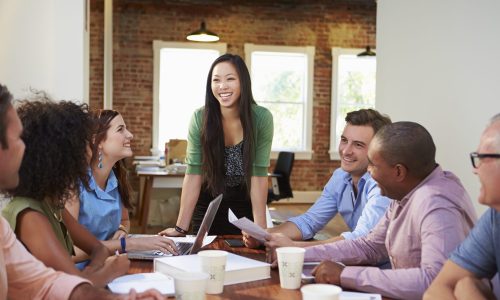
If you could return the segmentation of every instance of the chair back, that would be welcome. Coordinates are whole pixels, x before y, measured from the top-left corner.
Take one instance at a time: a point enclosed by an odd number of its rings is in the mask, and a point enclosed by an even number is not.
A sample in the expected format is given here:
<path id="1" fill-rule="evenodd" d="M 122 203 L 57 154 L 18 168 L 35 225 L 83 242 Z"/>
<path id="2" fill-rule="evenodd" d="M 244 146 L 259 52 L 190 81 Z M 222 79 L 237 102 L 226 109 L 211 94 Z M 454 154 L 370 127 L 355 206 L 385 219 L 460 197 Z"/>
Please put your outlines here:
<path id="1" fill-rule="evenodd" d="M 294 155 L 296 155 L 292 152 L 288 152 L 282 151 L 284 152 L 279 152 L 276 164 L 273 173 L 282 175 L 283 176 L 287 177 L 288 180 L 290 176 L 293 168 L 294 162 Z"/>

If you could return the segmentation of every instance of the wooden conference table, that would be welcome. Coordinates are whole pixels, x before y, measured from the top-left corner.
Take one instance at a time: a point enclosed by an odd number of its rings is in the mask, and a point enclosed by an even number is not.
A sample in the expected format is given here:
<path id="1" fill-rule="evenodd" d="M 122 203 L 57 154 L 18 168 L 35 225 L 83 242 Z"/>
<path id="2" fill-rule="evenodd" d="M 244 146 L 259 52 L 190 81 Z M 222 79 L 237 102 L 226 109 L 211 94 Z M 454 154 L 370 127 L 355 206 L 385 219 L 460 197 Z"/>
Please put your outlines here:
<path id="1" fill-rule="evenodd" d="M 299 289 L 295 290 L 282 289 L 280 286 L 278 269 L 271 269 L 271 278 L 269 279 L 224 286 L 224 293 L 217 295 L 206 295 L 206 300 L 215 299 L 247 300 L 268 299 L 273 299 L 298 300 L 302 299 L 301 293 Z M 220 236 L 212 243 L 204 248 L 211 249 L 223 250 L 261 261 L 265 261 L 265 251 L 246 248 L 233 248 L 228 246 L 224 241 L 225 238 L 241 238 L 241 236 Z M 133 260 L 128 273 L 131 274 L 149 272 L 153 272 L 153 265 L 152 261 L 147 261 Z M 389 299 L 384 297 L 383 299 Z"/>

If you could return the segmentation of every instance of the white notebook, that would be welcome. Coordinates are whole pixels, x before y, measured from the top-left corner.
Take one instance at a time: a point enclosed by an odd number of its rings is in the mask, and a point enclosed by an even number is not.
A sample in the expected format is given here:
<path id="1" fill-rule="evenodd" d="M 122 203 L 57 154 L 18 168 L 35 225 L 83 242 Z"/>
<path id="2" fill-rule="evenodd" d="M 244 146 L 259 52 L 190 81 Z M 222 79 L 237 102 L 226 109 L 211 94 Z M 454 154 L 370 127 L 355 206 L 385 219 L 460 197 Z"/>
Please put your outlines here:
<path id="1" fill-rule="evenodd" d="M 270 264 L 230 253 L 228 253 L 226 265 L 226 270 L 224 284 L 227 285 L 266 279 L 270 278 Z M 156 258 L 154 261 L 154 268 L 155 272 L 160 272 L 173 277 L 180 272 L 201 272 L 201 263 L 199 257 L 196 255 L 186 255 L 182 256 L 176 256 L 160 258 Z"/>

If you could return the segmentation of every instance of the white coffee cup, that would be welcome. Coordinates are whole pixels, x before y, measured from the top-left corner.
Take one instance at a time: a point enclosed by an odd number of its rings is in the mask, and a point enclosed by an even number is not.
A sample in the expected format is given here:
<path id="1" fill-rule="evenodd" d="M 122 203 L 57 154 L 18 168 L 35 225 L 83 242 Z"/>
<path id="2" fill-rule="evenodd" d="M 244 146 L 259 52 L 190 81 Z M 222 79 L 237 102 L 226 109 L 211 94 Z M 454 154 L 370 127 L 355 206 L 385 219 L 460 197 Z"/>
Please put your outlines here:
<path id="1" fill-rule="evenodd" d="M 201 266 L 202 272 L 208 273 L 208 278 L 207 282 L 206 291 L 207 294 L 219 294 L 223 292 L 225 272 L 226 263 L 227 259 L 227 252 L 220 250 L 206 250 L 198 252 L 201 262 Z"/>
<path id="2" fill-rule="evenodd" d="M 301 284 L 301 277 L 304 259 L 305 249 L 297 247 L 283 247 L 276 249 L 277 254 L 278 266 L 279 270 L 280 284 L 281 288 L 288 289 L 298 289 Z"/>
<path id="3" fill-rule="evenodd" d="M 209 276 L 205 273 L 199 272 L 179 272 L 174 276 L 174 281 L 175 295 L 176 299 L 181 300 L 204 300 L 205 296 L 206 284 Z"/>
<path id="4" fill-rule="evenodd" d="M 301 287 L 302 299 L 305 300 L 339 300 L 342 289 L 336 285 L 326 284 L 309 284 Z"/>

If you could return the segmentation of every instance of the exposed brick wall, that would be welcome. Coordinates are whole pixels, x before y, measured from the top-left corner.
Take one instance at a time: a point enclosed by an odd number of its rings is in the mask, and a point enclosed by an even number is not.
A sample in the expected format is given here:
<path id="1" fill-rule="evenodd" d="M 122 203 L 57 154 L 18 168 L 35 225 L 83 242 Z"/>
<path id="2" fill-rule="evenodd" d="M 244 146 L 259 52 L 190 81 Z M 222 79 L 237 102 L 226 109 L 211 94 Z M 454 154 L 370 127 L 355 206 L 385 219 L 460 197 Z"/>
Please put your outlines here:
<path id="1" fill-rule="evenodd" d="M 373 46 L 375 42 L 376 3 L 372 0 L 360 1 L 352 0 L 339 1 L 331 0 L 307 1 L 303 0 L 245 1 L 223 0 L 212 1 L 164 0 L 115 0 L 113 20 L 114 66 L 113 107 L 122 113 L 128 126 L 135 136 L 133 146 L 135 155 L 148 155 L 152 142 L 151 132 L 153 91 L 153 40 L 176 41 L 185 41 L 186 34 L 198 28 L 201 20 L 205 20 L 209 29 L 217 33 L 228 46 L 228 52 L 244 56 L 244 43 L 316 47 L 314 83 L 313 159 L 309 161 L 296 161 L 292 175 L 293 190 L 321 190 L 339 163 L 330 161 L 329 156 L 331 81 L 332 64 L 331 47 L 365 47 L 368 41 Z M 103 90 L 103 1 L 93 0 L 91 4 L 90 29 L 90 107 L 101 107 Z"/>

